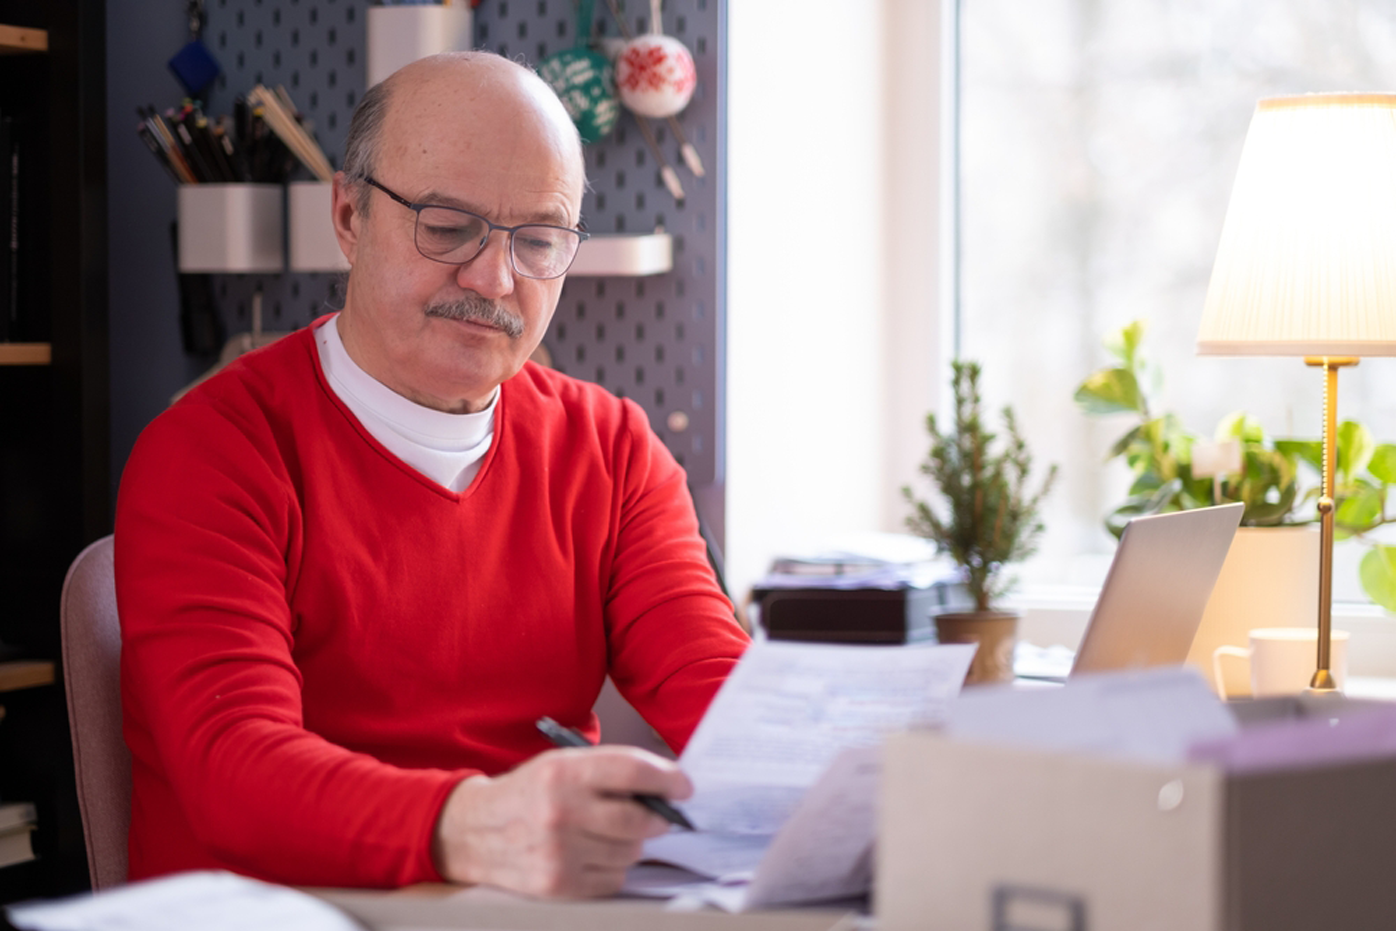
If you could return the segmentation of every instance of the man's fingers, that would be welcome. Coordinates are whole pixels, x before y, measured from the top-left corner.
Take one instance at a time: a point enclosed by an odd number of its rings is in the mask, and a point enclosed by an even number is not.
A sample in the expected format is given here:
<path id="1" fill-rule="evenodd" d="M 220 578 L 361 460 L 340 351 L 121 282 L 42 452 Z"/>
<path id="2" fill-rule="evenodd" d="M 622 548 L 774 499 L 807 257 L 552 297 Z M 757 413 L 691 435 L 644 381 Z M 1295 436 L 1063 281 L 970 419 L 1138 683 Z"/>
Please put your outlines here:
<path id="1" fill-rule="evenodd" d="M 580 815 L 577 822 L 579 829 L 592 836 L 614 842 L 638 842 L 665 833 L 669 828 L 668 823 L 637 801 L 630 794 L 614 796 L 601 796 Z"/>
<path id="2" fill-rule="evenodd" d="M 577 860 L 587 868 L 596 869 L 625 869 L 639 860 L 643 851 L 644 838 L 629 838 L 621 840 L 595 834 L 583 829 L 572 839 Z"/>
<path id="3" fill-rule="evenodd" d="M 586 890 L 582 894 L 589 897 L 599 897 L 610 896 L 620 891 L 626 875 L 626 867 L 616 869 L 585 869 L 582 874 L 581 881 Z"/>
<path id="4" fill-rule="evenodd" d="M 451 794 L 438 821 L 438 836 L 433 851 L 443 876 L 459 881 L 489 883 L 541 895 L 603 895 L 618 890 L 626 869 L 641 857 L 644 841 L 667 831 L 668 823 L 633 798 L 640 793 L 681 800 L 691 794 L 691 784 L 674 763 L 635 747 L 599 747 L 547 751 L 503 776 L 466 779 Z"/>
<path id="5" fill-rule="evenodd" d="M 689 779 L 674 762 L 639 748 L 620 746 L 601 746 L 578 751 L 576 755 L 584 761 L 579 774 L 584 783 L 595 792 L 609 795 L 632 794 L 650 794 L 676 800 L 686 799 L 692 795 L 693 788 Z"/>

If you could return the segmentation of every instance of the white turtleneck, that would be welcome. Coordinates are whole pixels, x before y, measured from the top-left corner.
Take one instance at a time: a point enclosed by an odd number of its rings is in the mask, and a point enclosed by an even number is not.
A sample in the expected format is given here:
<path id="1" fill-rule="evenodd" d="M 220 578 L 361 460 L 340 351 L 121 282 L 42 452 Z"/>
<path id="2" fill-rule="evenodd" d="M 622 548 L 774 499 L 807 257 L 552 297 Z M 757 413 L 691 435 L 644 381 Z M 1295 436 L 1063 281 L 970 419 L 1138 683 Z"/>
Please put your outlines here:
<path id="1" fill-rule="evenodd" d="M 319 357 L 329 385 L 370 434 L 398 458 L 447 489 L 459 493 L 469 486 L 492 442 L 494 413 L 499 394 L 498 387 L 484 411 L 468 414 L 451 414 L 424 407 L 394 392 L 363 370 L 348 354 L 337 330 L 337 314 L 315 330 Z"/>

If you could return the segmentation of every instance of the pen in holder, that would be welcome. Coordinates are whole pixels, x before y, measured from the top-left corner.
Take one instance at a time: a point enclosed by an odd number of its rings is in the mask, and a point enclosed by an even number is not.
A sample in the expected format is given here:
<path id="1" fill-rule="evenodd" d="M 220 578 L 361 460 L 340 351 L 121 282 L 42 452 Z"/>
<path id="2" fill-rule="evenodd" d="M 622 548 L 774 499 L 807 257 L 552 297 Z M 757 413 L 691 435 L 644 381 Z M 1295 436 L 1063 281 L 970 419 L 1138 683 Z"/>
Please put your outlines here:
<path id="1" fill-rule="evenodd" d="M 283 271 L 283 189 L 279 184 L 182 184 L 178 189 L 178 236 L 179 270 L 186 273 L 270 273 Z"/>

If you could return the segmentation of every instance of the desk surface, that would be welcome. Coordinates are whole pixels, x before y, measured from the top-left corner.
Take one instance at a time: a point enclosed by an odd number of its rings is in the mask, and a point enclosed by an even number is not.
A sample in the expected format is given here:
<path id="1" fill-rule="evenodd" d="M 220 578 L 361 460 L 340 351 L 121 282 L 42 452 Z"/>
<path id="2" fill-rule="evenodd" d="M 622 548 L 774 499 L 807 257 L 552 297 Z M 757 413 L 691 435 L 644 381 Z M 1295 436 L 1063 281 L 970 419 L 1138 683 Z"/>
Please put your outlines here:
<path id="1" fill-rule="evenodd" d="M 374 931 L 408 931 L 412 929 L 487 929 L 491 931 L 855 931 L 863 920 L 855 913 L 839 909 L 800 908 L 735 915 L 714 911 L 668 911 L 659 900 L 617 899 L 594 901 L 556 902 L 535 901 L 486 888 L 464 889 L 452 886 L 416 886 L 390 893 L 349 890 L 309 890 L 346 912 Z"/>
<path id="2" fill-rule="evenodd" d="M 1396 701 L 1396 678 L 1349 676 L 1345 683 L 1345 695 L 1350 698 L 1354 698 L 1391 701 Z"/>

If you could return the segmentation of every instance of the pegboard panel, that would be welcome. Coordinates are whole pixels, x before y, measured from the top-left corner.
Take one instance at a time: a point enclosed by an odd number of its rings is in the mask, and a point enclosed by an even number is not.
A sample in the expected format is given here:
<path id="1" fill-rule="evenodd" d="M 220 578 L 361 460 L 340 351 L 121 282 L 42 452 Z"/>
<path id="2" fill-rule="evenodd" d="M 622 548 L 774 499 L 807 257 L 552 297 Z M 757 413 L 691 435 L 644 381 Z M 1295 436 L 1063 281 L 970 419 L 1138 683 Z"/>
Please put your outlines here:
<path id="1" fill-rule="evenodd" d="M 723 208 L 721 176 L 723 0 L 665 0 L 663 30 L 684 42 L 693 54 L 699 80 L 694 99 L 677 120 L 702 159 L 708 176 L 697 178 L 679 158 L 679 143 L 664 120 L 649 121 L 664 158 L 677 170 L 687 198 L 677 203 L 660 181 L 658 162 L 631 115 L 626 112 L 612 135 L 586 148 L 589 188 L 583 203 L 583 220 L 593 233 L 646 233 L 661 228 L 674 235 L 674 271 L 645 278 L 569 278 L 544 344 L 559 371 L 596 382 L 644 407 L 653 426 L 698 485 L 722 482 Z M 283 84 L 311 123 L 330 160 L 339 168 L 348 121 L 364 88 L 366 3 L 361 0 L 208 0 L 207 42 L 224 68 L 206 109 L 213 114 L 231 112 L 234 97 L 258 83 Z M 286 274 L 271 276 L 217 276 L 216 293 L 230 333 L 249 328 L 252 294 L 261 286 L 265 329 L 293 329 L 342 304 L 341 276 L 329 274 Z M 577 26 L 573 0 L 486 0 L 474 10 L 474 43 L 536 67 L 544 57 L 575 45 Z M 650 31 L 648 0 L 623 0 L 617 4 L 634 34 Z M 605 0 L 595 0 L 594 38 L 617 39 L 622 34 Z"/>

